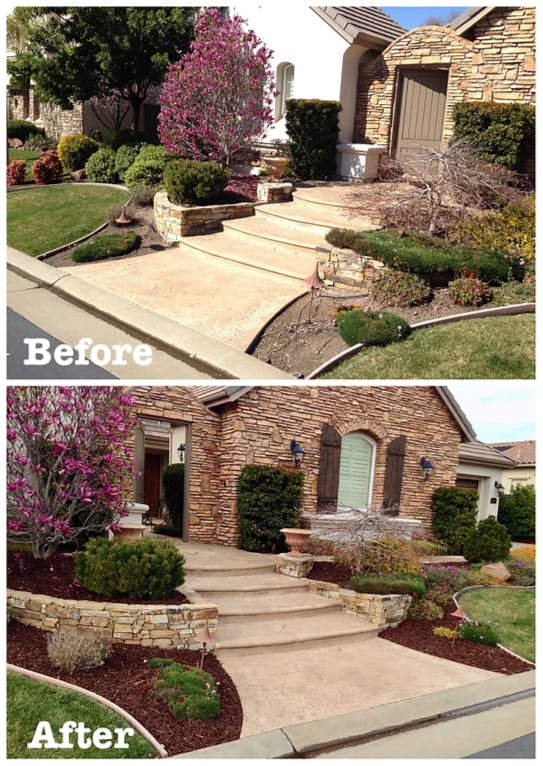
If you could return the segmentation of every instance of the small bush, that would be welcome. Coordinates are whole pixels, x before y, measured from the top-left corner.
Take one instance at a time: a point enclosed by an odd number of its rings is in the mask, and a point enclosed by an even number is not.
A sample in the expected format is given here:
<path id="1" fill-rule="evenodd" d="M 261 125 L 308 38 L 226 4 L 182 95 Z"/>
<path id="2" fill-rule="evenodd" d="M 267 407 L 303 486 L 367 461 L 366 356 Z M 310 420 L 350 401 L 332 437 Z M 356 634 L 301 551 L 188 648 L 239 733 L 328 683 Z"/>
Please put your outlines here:
<path id="1" fill-rule="evenodd" d="M 505 526 L 501 524 L 493 517 L 489 517 L 479 522 L 478 526 L 469 532 L 464 542 L 463 549 L 464 557 L 471 563 L 487 561 L 492 562 L 501 561 L 509 556 L 509 552 L 511 547 L 511 539 Z"/>
<path id="2" fill-rule="evenodd" d="M 154 687 L 158 697 L 168 705 L 176 718 L 191 720 L 210 720 L 218 718 L 220 714 L 220 697 L 214 677 L 210 674 L 196 668 L 167 660 L 156 663 L 152 659 L 149 663 L 149 667 L 160 667 L 160 674 L 154 681 Z"/>
<path id="3" fill-rule="evenodd" d="M 426 594 L 426 588 L 424 584 L 415 580 L 386 578 L 385 577 L 373 578 L 357 574 L 350 579 L 348 586 L 357 592 L 361 593 L 389 595 L 387 594 L 406 595 L 422 597 Z"/>
<path id="4" fill-rule="evenodd" d="M 92 181 L 98 183 L 116 183 L 119 181 L 115 165 L 116 157 L 115 152 L 107 148 L 103 148 L 94 153 L 87 161 L 85 168 L 88 178 Z"/>
<path id="5" fill-rule="evenodd" d="M 468 307 L 479 307 L 492 300 L 493 294 L 492 290 L 472 273 L 462 277 L 449 283 L 448 291 L 453 303 Z"/>
<path id="6" fill-rule="evenodd" d="M 116 154 L 115 165 L 117 173 L 120 179 L 124 181 L 124 176 L 126 172 L 135 162 L 141 150 L 145 144 L 139 143 L 126 143 L 119 148 Z"/>
<path id="7" fill-rule="evenodd" d="M 427 621 L 439 620 L 443 618 L 443 609 L 427 597 L 414 599 L 409 607 L 408 616 L 409 619 L 418 620 L 429 620 Z"/>
<path id="8" fill-rule="evenodd" d="M 498 645 L 499 639 L 493 628 L 488 624 L 464 621 L 459 624 L 458 629 L 458 634 L 462 639 L 483 645 L 494 646 Z"/>
<path id="9" fill-rule="evenodd" d="M 168 520 L 173 527 L 180 533 L 183 525 L 184 505 L 184 495 L 185 465 L 182 463 L 175 463 L 166 467 L 162 472 L 162 482 L 164 502 L 168 511 Z"/>
<path id="10" fill-rule="evenodd" d="M 424 540 L 411 540 L 411 546 L 420 556 L 439 556 L 446 555 L 447 549 L 445 545 L 439 542 Z"/>
<path id="11" fill-rule="evenodd" d="M 442 584 L 442 585 L 430 587 L 427 591 L 427 597 L 434 603 L 443 609 L 450 603 L 455 592 L 452 586 L 447 584 Z"/>
<path id="12" fill-rule="evenodd" d="M 210 204 L 218 199 L 227 185 L 232 172 L 215 162 L 198 162 L 180 159 L 168 162 L 164 172 L 164 186 L 171 201 L 179 204 L 200 205 Z"/>
<path id="13" fill-rule="evenodd" d="M 453 565 L 447 566 L 442 566 L 436 565 L 427 568 L 424 573 L 426 585 L 429 591 L 442 588 L 442 586 L 447 586 L 451 589 L 453 594 L 459 590 L 468 586 L 469 582 L 467 570 L 458 568 Z"/>
<path id="14" fill-rule="evenodd" d="M 291 528 L 296 526 L 301 513 L 304 481 L 303 472 L 293 469 L 286 469 L 263 465 L 247 465 L 242 468 L 238 484 L 239 547 L 245 550 L 259 552 L 282 552 L 288 550 L 284 537 L 280 532 L 281 528 Z"/>
<path id="15" fill-rule="evenodd" d="M 47 654 L 50 661 L 54 666 L 71 675 L 103 665 L 111 652 L 111 646 L 109 642 L 94 631 L 86 630 L 82 632 L 64 629 L 56 633 L 49 635 L 47 639 Z"/>
<path id="16" fill-rule="evenodd" d="M 34 162 L 32 171 L 34 179 L 37 185 L 44 185 L 57 183 L 62 179 L 63 168 L 58 156 L 57 150 L 51 150 L 44 153 Z"/>
<path id="17" fill-rule="evenodd" d="M 364 550 L 362 565 L 364 571 L 386 576 L 396 576 L 407 574 L 411 575 L 419 575 L 421 567 L 419 557 L 410 542 L 391 537 L 382 537 L 377 539 Z M 355 559 L 351 562 L 345 561 L 344 563 L 355 563 Z M 349 550 L 347 545 L 344 550 Z"/>
<path id="18" fill-rule="evenodd" d="M 135 161 L 126 171 L 124 175 L 124 182 L 130 188 L 140 186 L 154 187 L 162 183 L 164 169 L 166 162 L 166 157 L 164 148 L 160 146 L 144 145 L 141 149 Z"/>
<path id="19" fill-rule="evenodd" d="M 451 639 L 456 638 L 454 637 L 458 635 L 456 630 L 444 627 L 437 626 L 432 629 L 433 635 L 440 637 Z"/>
<path id="20" fill-rule="evenodd" d="M 509 494 L 501 495 L 498 513 L 498 521 L 506 527 L 507 531 L 512 538 L 530 538 L 535 537 L 536 531 L 536 502 L 535 487 L 532 485 L 514 487 Z"/>
<path id="21" fill-rule="evenodd" d="M 147 598 L 158 599 L 162 596 L 166 596 L 184 582 L 184 557 L 179 554 L 174 544 L 169 541 L 157 541 L 144 538 L 130 542 L 112 541 L 102 538 L 95 538 L 88 543 L 87 550 L 76 554 L 76 575 L 79 581 L 90 590 L 112 597 L 117 596 L 126 596 L 136 599 Z"/>
<path id="22" fill-rule="evenodd" d="M 74 262 L 79 263 L 101 260 L 110 257 L 118 257 L 126 254 L 134 250 L 139 246 L 141 239 L 134 231 L 127 231 L 125 235 L 119 234 L 99 235 L 92 239 L 89 243 L 78 246 L 73 251 L 71 257 Z"/>
<path id="23" fill-rule="evenodd" d="M 387 305 L 397 305 L 403 307 L 415 306 L 429 301 L 432 296 L 432 290 L 427 282 L 414 274 L 386 269 L 378 280 L 371 285 L 370 292 L 371 297 Z"/>
<path id="24" fill-rule="evenodd" d="M 85 135 L 69 135 L 62 138 L 58 145 L 58 152 L 59 158 L 67 171 L 75 171 L 84 168 L 87 161 L 92 155 L 100 149 L 100 143 Z"/>
<path id="25" fill-rule="evenodd" d="M 18 160 L 14 160 L 7 166 L 7 186 L 13 186 L 20 185 L 24 182 L 26 173 L 26 162 L 23 158 Z"/>
<path id="26" fill-rule="evenodd" d="M 155 195 L 160 190 L 160 186 L 147 186 L 137 185 L 130 188 L 130 202 L 137 206 L 144 207 L 153 205 Z"/>
<path id="27" fill-rule="evenodd" d="M 182 537 L 182 530 L 168 524 L 159 524 L 154 526 L 153 524 L 152 531 L 157 534 L 161 534 L 166 536 L 177 537 L 179 538 Z"/>
<path id="28" fill-rule="evenodd" d="M 526 587 L 531 587 L 536 585 L 536 573 L 535 562 L 532 562 L 516 558 L 511 558 L 505 562 L 507 568 L 511 576 L 508 582 L 509 585 Z"/>
<path id="29" fill-rule="evenodd" d="M 24 143 L 24 149 L 31 151 L 37 150 L 46 151 L 52 149 L 56 149 L 58 143 L 53 139 L 47 137 L 42 133 L 38 134 L 33 134 L 26 139 Z"/>
<path id="30" fill-rule="evenodd" d="M 142 131 L 131 129 L 121 129 L 113 134 L 110 145 L 111 149 L 115 152 L 119 150 L 121 146 L 126 144 L 143 143 L 147 143 L 150 141 Z"/>
<path id="31" fill-rule="evenodd" d="M 468 533 L 476 527 L 478 496 L 476 492 L 455 487 L 441 487 L 434 492 L 432 503 L 432 520 L 433 530 L 437 538 L 445 544 L 450 555 L 458 555 L 462 554 L 463 545 Z"/>
<path id="32" fill-rule="evenodd" d="M 521 282 L 508 282 L 493 291 L 492 306 L 503 306 L 524 303 L 535 302 L 536 298 L 536 292 L 535 277 L 530 274 Z"/>
<path id="33" fill-rule="evenodd" d="M 324 180 L 336 174 L 336 146 L 339 140 L 339 113 L 342 108 L 340 102 L 314 99 L 289 99 L 286 103 L 286 130 L 289 138 L 290 170 L 293 174 L 303 180 Z"/>
<path id="34" fill-rule="evenodd" d="M 26 120 L 8 120 L 7 131 L 7 135 L 8 139 L 18 139 L 24 143 L 33 135 L 37 135 L 44 136 L 44 131 L 32 123 Z"/>
<path id="35" fill-rule="evenodd" d="M 516 548 L 512 549 L 510 554 L 512 558 L 522 560 L 526 562 L 531 562 L 535 563 L 536 557 L 536 548 L 535 544 L 529 544 Z M 500 519 L 498 515 L 498 520 L 502 523 Z"/>
<path id="36" fill-rule="evenodd" d="M 410 325 L 402 318 L 387 312 L 377 312 L 358 309 L 346 312 L 340 315 L 337 320 L 339 333 L 343 340 L 350 345 L 361 343 L 367 346 L 383 346 L 404 340 L 410 335 L 411 331 Z"/>
<path id="37" fill-rule="evenodd" d="M 379 255 L 377 248 L 369 241 L 365 238 L 363 233 L 348 229 L 335 228 L 328 231 L 325 236 L 326 241 L 333 247 L 341 249 L 349 249 L 364 257 L 377 259 Z"/>

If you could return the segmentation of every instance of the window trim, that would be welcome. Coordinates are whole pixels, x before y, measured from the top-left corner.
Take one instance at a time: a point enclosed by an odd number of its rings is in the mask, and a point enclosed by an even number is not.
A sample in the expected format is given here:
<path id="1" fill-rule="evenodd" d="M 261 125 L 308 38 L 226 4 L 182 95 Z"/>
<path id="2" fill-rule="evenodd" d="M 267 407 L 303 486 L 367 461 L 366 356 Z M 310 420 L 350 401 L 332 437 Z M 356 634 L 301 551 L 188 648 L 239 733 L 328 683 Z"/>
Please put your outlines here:
<path id="1" fill-rule="evenodd" d="M 342 437 L 342 443 L 341 450 L 343 446 L 343 440 L 345 437 L 354 436 L 358 437 L 369 443 L 372 448 L 372 453 L 370 471 L 370 477 L 368 491 L 367 508 L 357 508 L 356 510 L 366 511 L 370 510 L 372 506 L 377 452 L 378 445 L 376 440 L 364 431 L 353 431 L 346 434 Z M 347 508 L 351 506 L 342 506 L 339 501 L 341 486 L 341 478 L 340 476 L 338 487 L 338 497 L 337 508 Z M 341 451 L 340 453 L 340 466 L 341 464 Z"/>
<path id="2" fill-rule="evenodd" d="M 285 116 L 286 108 L 286 80 L 289 69 L 292 69 L 293 73 L 293 84 L 295 80 L 295 65 L 288 61 L 284 61 L 278 65 L 276 73 L 276 85 L 279 92 L 276 98 L 275 109 L 275 122 L 277 122 Z"/>

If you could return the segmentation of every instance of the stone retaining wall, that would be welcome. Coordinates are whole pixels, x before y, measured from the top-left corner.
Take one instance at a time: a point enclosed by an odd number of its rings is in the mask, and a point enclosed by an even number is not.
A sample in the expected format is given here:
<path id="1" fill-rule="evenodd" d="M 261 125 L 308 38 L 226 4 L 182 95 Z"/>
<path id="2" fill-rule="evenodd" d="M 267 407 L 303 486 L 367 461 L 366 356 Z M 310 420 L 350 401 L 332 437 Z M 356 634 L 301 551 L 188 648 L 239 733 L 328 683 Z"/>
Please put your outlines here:
<path id="1" fill-rule="evenodd" d="M 278 203 L 290 201 L 292 197 L 293 184 L 286 182 L 285 183 L 279 182 L 260 182 L 257 187 L 257 198 L 259 202 L 268 203 Z"/>
<path id="2" fill-rule="evenodd" d="M 24 624 L 52 632 L 57 632 L 64 628 L 74 628 L 78 630 L 94 630 L 115 642 L 134 645 L 196 649 L 201 646 L 194 639 L 207 622 L 212 633 L 217 629 L 218 608 L 213 604 L 147 605 L 114 603 L 64 599 L 8 589 L 7 604 L 13 618 Z"/>
<path id="3" fill-rule="evenodd" d="M 350 589 L 341 588 L 336 584 L 314 580 L 309 580 L 309 587 L 311 592 L 324 597 L 338 599 L 340 603 L 340 608 L 347 613 L 367 620 L 375 624 L 381 629 L 395 627 L 405 619 L 411 602 L 411 596 L 401 595 L 387 595 L 359 593 Z"/>
<path id="4" fill-rule="evenodd" d="M 311 555 L 291 556 L 283 552 L 276 557 L 275 566 L 276 573 L 297 578 L 307 577 L 313 567 L 314 559 Z"/>
<path id="5" fill-rule="evenodd" d="M 349 249 L 343 249 L 330 246 L 317 246 L 316 250 L 317 254 L 316 259 L 320 276 L 326 286 L 332 287 L 361 295 L 368 296 L 371 285 L 382 273 L 386 267 L 379 261 L 360 255 Z"/>
<path id="6" fill-rule="evenodd" d="M 185 206 L 171 203 L 165 191 L 159 191 L 154 198 L 154 221 L 160 235 L 168 242 L 180 241 L 183 237 L 204 234 L 214 231 L 220 230 L 222 221 L 253 216 L 255 203 L 249 202 L 221 205 L 193 206 Z"/>

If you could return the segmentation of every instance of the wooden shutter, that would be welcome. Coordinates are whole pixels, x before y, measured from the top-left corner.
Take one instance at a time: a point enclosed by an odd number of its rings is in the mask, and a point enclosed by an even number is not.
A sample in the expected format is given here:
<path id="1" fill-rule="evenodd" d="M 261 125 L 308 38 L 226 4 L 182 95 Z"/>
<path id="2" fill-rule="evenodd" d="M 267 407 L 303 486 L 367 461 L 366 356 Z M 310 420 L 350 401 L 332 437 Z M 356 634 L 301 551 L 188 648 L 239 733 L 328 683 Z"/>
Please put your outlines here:
<path id="1" fill-rule="evenodd" d="M 401 500 L 402 483 L 407 440 L 405 436 L 399 436 L 390 443 L 387 450 L 387 458 L 385 474 L 384 491 L 384 508 L 399 505 Z"/>
<path id="2" fill-rule="evenodd" d="M 340 460 L 341 452 L 341 436 L 330 424 L 324 424 L 322 435 L 321 453 L 319 475 L 319 484 L 318 499 L 322 502 L 336 502 L 338 497 Z"/>

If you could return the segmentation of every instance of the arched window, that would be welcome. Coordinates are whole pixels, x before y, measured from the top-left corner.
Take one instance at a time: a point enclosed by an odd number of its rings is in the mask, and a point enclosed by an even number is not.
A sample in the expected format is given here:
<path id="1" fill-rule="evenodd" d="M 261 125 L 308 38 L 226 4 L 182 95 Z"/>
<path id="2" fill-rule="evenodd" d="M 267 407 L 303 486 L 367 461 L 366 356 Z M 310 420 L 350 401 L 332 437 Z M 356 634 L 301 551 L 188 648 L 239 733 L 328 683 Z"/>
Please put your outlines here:
<path id="1" fill-rule="evenodd" d="M 370 508 L 371 504 L 376 452 L 376 443 L 372 438 L 359 432 L 354 432 L 342 437 L 341 447 L 339 477 L 338 506 L 343 507 L 348 507 L 365 510 Z"/>
<path id="2" fill-rule="evenodd" d="M 275 120 L 278 121 L 284 116 L 286 107 L 286 101 L 294 97 L 294 78 L 295 70 L 294 65 L 288 62 L 283 62 L 277 67 L 276 85 L 279 92 L 276 98 L 275 115 Z"/>

